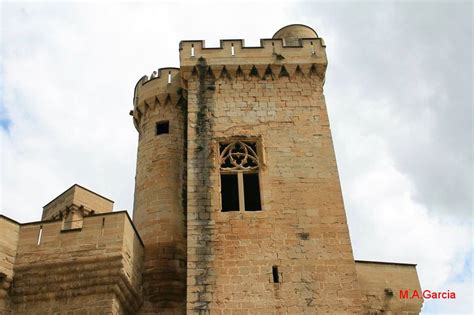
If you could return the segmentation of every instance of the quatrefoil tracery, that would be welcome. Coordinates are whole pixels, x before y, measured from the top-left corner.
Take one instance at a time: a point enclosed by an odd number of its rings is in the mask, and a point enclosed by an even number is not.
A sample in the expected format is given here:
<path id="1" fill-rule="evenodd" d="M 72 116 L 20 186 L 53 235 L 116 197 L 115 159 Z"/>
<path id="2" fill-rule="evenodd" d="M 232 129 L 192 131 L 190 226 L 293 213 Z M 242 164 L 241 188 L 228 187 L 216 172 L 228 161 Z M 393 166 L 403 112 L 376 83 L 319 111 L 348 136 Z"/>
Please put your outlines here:
<path id="1" fill-rule="evenodd" d="M 259 163 L 257 153 L 256 144 L 254 143 L 239 141 L 235 141 L 228 144 L 220 144 L 220 154 L 221 170 L 232 171 L 238 171 L 240 170 L 249 171 L 258 169 Z"/>

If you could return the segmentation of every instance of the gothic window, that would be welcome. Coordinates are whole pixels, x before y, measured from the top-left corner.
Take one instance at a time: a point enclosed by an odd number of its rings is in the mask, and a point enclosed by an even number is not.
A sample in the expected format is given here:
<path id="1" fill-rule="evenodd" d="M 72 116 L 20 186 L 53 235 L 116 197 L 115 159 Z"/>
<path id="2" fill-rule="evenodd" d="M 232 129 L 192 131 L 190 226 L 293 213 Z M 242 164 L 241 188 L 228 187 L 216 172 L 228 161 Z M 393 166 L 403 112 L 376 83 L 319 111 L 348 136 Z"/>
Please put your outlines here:
<path id="1" fill-rule="evenodd" d="M 220 143 L 219 147 L 220 157 L 221 202 L 223 212 L 232 211 L 257 211 L 261 210 L 261 203 L 259 179 L 259 161 L 256 142 L 237 140 L 239 141 Z"/>

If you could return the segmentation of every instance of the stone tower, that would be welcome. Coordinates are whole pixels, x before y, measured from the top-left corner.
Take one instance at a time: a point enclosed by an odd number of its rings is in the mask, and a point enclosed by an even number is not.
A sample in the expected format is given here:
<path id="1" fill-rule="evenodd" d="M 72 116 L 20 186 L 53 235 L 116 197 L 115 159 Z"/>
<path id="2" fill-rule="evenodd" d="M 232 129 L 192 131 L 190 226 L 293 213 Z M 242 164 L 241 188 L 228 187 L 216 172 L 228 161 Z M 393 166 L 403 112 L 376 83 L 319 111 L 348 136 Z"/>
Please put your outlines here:
<path id="1" fill-rule="evenodd" d="M 148 313 L 157 310 L 173 310 L 179 313 L 185 310 L 186 282 L 185 193 L 185 126 L 185 103 L 181 95 L 181 81 L 179 69 L 173 68 L 164 68 L 153 74 L 149 80 L 145 77 L 138 82 L 135 88 L 134 105 L 134 123 L 139 133 L 133 221 L 139 232 L 146 247 L 144 259 L 144 305 L 141 312 Z"/>
<path id="2" fill-rule="evenodd" d="M 163 68 L 139 80 L 135 88 L 132 117 L 139 134 L 133 222 L 126 211 L 113 211 L 113 201 L 76 184 L 45 205 L 41 221 L 21 223 L 0 214 L 0 314 L 362 314 L 419 314 L 424 299 L 407 299 L 400 296 L 421 292 L 415 264 L 363 261 L 354 261 L 343 202 L 323 90 L 327 61 L 324 42 L 312 28 L 302 25 L 290 25 L 281 29 L 270 39 L 262 39 L 260 47 L 246 47 L 242 40 L 222 40 L 219 48 L 206 48 L 203 41 L 183 41 L 180 45 L 180 68 Z"/>
<path id="3" fill-rule="evenodd" d="M 206 48 L 203 41 L 181 41 L 180 46 L 180 69 L 165 68 L 139 81 L 135 90 L 133 117 L 139 135 L 134 214 L 134 221 L 145 245 L 145 306 L 173 309 L 179 314 L 184 306 L 190 312 L 211 313 L 229 310 L 240 312 L 264 312 L 271 310 L 286 313 L 345 312 L 356 313 L 360 311 L 361 299 L 343 202 L 323 90 L 327 61 L 324 42 L 310 26 L 290 25 L 281 29 L 270 39 L 262 39 L 260 47 L 245 47 L 242 40 L 221 40 L 220 48 Z"/>

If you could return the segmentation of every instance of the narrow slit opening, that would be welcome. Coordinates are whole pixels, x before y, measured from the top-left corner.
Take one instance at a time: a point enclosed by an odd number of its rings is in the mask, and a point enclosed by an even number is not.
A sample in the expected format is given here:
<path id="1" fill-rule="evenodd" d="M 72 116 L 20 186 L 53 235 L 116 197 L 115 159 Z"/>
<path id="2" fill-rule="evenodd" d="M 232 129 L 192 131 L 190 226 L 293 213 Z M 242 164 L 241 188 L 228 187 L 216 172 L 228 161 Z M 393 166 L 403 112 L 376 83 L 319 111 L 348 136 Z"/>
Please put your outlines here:
<path id="1" fill-rule="evenodd" d="M 231 55 L 234 56 L 235 54 L 235 50 L 234 45 L 235 44 L 231 43 Z"/>
<path id="2" fill-rule="evenodd" d="M 194 57 L 195 55 L 194 44 L 191 44 L 191 57 Z"/>
<path id="3" fill-rule="evenodd" d="M 101 232 L 101 236 L 105 235 L 104 234 L 105 219 L 106 218 L 102 218 Z"/>
<path id="4" fill-rule="evenodd" d="M 168 84 L 172 83 L 171 82 L 171 71 L 169 71 L 168 76 Z"/>
<path id="5" fill-rule="evenodd" d="M 278 270 L 278 266 L 272 266 L 272 270 L 273 280 L 274 283 L 280 283 L 279 273 Z"/>
<path id="6" fill-rule="evenodd" d="M 43 229 L 42 224 L 39 229 L 39 231 L 37 241 L 37 245 L 40 245 L 42 237 Z"/>

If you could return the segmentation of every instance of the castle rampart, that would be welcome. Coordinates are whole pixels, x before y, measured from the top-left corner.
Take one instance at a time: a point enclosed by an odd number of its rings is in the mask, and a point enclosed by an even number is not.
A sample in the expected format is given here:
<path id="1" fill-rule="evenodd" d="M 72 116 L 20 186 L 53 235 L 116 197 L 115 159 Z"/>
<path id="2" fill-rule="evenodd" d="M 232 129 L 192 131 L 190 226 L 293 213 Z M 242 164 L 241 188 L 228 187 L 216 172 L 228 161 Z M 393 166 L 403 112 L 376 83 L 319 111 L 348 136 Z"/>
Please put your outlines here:
<path id="1" fill-rule="evenodd" d="M 379 312 L 381 310 L 389 310 L 395 314 L 420 314 L 423 301 L 422 293 L 417 273 L 415 264 L 362 261 L 356 261 L 356 269 L 363 297 L 363 306 L 365 314 L 371 314 Z M 407 289 L 411 294 L 403 300 L 399 292 L 404 292 Z M 416 290 L 420 294 L 420 298 L 410 298 L 412 293 Z"/>
<path id="2" fill-rule="evenodd" d="M 126 212 L 91 215 L 83 218 L 82 228 L 64 230 L 62 220 L 55 220 L 18 224 L 19 233 L 14 270 L 14 285 L 10 290 L 14 314 L 48 314 L 59 312 L 88 310 L 99 313 L 114 309 L 117 314 L 129 313 L 137 310 L 141 303 L 141 277 L 143 245 Z M 2 217 L 2 226 L 6 220 Z"/>
<path id="3" fill-rule="evenodd" d="M 14 274 L 14 265 L 17 252 L 17 247 L 20 229 L 20 225 L 16 222 L 4 216 L 0 215 L 0 229 L 1 233 L 0 242 L 0 314 L 7 313 L 12 307 L 9 294 L 8 293 L 11 288 Z"/>

